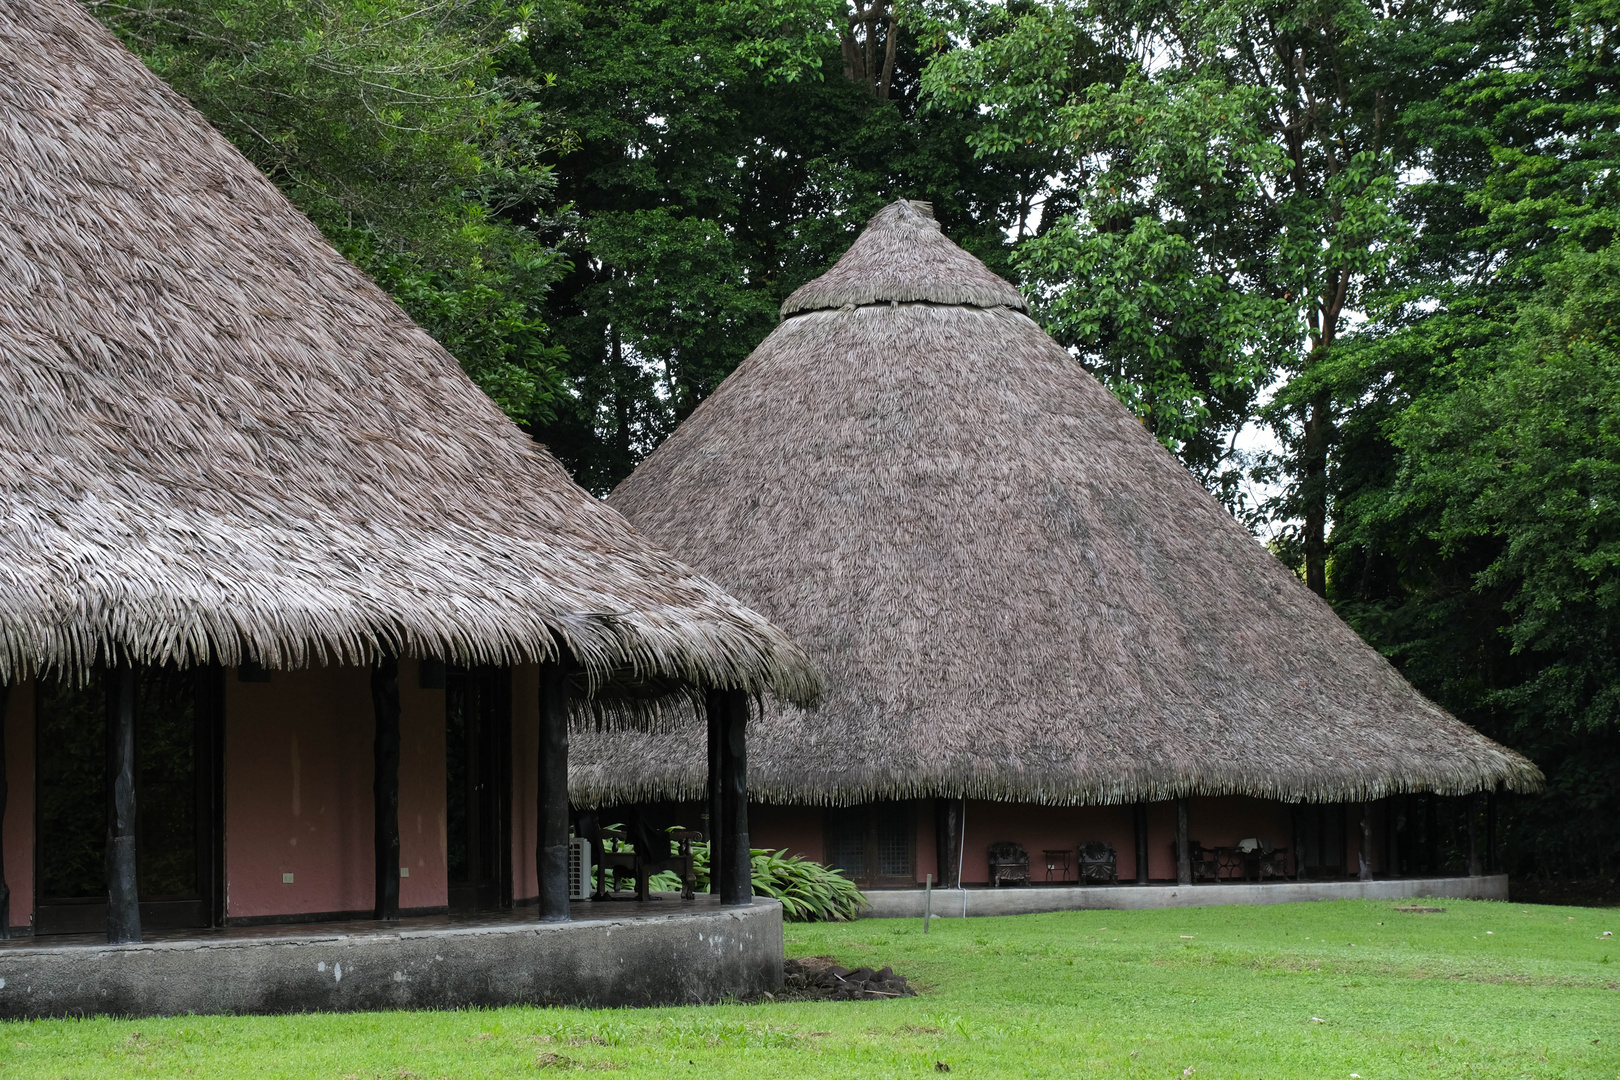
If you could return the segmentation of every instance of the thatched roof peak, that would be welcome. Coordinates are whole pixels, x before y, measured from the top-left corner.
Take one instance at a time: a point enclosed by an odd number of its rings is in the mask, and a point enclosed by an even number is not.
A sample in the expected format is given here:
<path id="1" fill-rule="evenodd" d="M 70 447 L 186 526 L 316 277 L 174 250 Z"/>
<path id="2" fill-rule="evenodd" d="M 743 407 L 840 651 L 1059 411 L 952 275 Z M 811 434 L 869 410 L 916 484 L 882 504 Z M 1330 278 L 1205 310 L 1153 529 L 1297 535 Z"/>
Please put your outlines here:
<path id="1" fill-rule="evenodd" d="M 964 267 L 987 273 L 907 203 L 886 208 L 831 274 L 842 292 L 784 321 L 610 497 L 635 525 L 795 635 L 825 675 L 828 691 L 818 711 L 771 704 L 750 731 L 749 790 L 766 801 L 833 803 L 934 796 L 1054 803 L 1114 803 L 1206 793 L 1349 802 L 1409 791 L 1535 790 L 1543 777 L 1526 758 L 1487 739 L 1423 697 L 1263 546 L 1107 390 L 1012 303 L 948 302 Z M 572 796 L 581 803 L 703 796 L 702 731 L 667 736 L 589 735 L 573 744 Z M 844 296 L 903 298 L 889 284 L 898 265 L 913 291 L 937 302 L 845 305 Z M 957 276 L 937 283 L 921 275 L 930 264 Z"/>
<path id="2" fill-rule="evenodd" d="M 799 313 L 881 303 L 926 303 L 1009 308 L 1020 312 L 1028 309 L 1018 290 L 944 236 L 929 203 L 900 199 L 877 212 L 846 254 L 825 274 L 794 291 L 781 306 L 783 318 Z"/>
<path id="3" fill-rule="evenodd" d="M 803 653 L 781 631 L 642 537 L 506 418 L 441 347 L 327 242 L 267 179 L 73 0 L 32 0 L 0 8 L 0 431 L 0 681 L 45 668 L 72 669 L 106 658 L 152 663 L 255 660 L 271 668 L 369 659 L 383 650 L 469 662 L 537 661 L 571 653 L 586 679 L 640 714 L 696 685 L 744 687 L 809 702 L 819 683 Z"/>

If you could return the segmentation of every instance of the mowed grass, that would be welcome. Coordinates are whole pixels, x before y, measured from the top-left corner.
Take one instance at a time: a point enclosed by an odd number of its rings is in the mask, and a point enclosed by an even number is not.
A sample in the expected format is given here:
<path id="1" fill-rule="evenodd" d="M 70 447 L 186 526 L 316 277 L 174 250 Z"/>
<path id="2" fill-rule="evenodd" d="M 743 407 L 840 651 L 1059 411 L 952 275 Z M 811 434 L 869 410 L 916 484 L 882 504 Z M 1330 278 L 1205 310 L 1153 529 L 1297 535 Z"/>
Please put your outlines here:
<path id="1" fill-rule="evenodd" d="M 463 1012 L 27 1022 L 0 1025 L 0 1077 L 180 1077 L 461 1078 L 553 1075 L 555 1071 L 601 1069 L 629 1077 L 914 1077 L 944 1072 L 970 1077 L 1307 1078 L 1311 1080 L 1531 1077 L 1620 1078 L 1620 911 L 1446 900 L 1444 914 L 1397 914 L 1394 904 L 1359 901 L 1141 912 L 1093 912 L 937 921 L 925 937 L 918 921 L 870 920 L 848 925 L 787 927 L 788 955 L 832 954 L 848 966 L 892 964 L 924 991 L 918 998 L 869 1003 L 771 1003 L 631 1010 L 511 1009 Z"/>

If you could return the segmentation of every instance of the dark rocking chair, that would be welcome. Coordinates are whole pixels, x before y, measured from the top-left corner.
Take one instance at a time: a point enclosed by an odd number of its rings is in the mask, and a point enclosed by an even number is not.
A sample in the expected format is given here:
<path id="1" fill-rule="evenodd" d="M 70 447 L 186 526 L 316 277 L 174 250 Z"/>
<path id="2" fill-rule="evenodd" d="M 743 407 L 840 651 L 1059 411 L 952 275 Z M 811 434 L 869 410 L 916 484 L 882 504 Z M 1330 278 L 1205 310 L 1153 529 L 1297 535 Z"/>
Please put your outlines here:
<path id="1" fill-rule="evenodd" d="M 1009 882 L 1029 885 L 1030 866 L 1028 852 L 1019 844 L 1010 840 L 989 844 L 988 857 L 990 884 L 997 888 Z"/>
<path id="2" fill-rule="evenodd" d="M 1078 847 L 1079 879 L 1082 884 L 1118 884 L 1117 865 L 1117 855 L 1113 846 L 1101 841 L 1082 842 Z"/>
<path id="3" fill-rule="evenodd" d="M 635 899 L 645 902 L 650 899 L 649 878 L 663 870 L 673 870 L 682 882 L 681 897 L 686 900 L 693 899 L 696 885 L 695 863 L 691 848 L 692 841 L 704 839 L 701 831 L 672 828 L 665 833 L 664 858 L 646 858 L 636 849 L 608 851 L 606 842 L 597 856 L 599 875 L 596 897 L 605 900 L 611 892 L 617 892 L 620 876 L 631 877 L 636 882 Z M 623 843 L 625 838 L 620 830 L 603 830 L 604 841 Z M 670 854 L 668 846 L 671 841 L 675 844 L 675 851 Z"/>

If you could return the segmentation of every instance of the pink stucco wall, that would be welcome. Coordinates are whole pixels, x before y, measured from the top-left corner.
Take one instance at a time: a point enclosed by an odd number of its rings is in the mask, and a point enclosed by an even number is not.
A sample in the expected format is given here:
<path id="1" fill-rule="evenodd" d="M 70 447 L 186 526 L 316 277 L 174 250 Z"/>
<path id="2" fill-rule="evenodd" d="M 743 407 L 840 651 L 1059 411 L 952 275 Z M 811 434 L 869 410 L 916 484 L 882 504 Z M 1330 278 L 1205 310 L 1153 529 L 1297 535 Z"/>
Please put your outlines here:
<path id="1" fill-rule="evenodd" d="M 10 890 L 10 923 L 14 928 L 32 925 L 34 907 L 33 846 L 35 799 L 34 783 L 35 775 L 34 749 L 35 737 L 34 682 L 30 679 L 11 687 L 3 726 L 8 794 L 3 823 L 4 875 Z"/>
<path id="2" fill-rule="evenodd" d="M 749 807 L 749 822 L 750 844 L 754 848 L 785 849 L 790 854 L 820 862 L 824 857 L 824 837 L 821 808 L 751 803 Z"/>
<path id="3" fill-rule="evenodd" d="M 332 666 L 274 673 L 269 683 L 242 683 L 228 670 L 225 681 L 225 844 L 227 917 L 237 918 L 367 910 L 374 904 L 372 785 L 373 716 L 368 669 Z M 416 664 L 401 664 L 401 862 L 411 873 L 401 884 L 401 908 L 437 907 L 446 904 L 443 692 L 419 690 Z M 283 883 L 284 873 L 294 874 L 293 883 Z"/>

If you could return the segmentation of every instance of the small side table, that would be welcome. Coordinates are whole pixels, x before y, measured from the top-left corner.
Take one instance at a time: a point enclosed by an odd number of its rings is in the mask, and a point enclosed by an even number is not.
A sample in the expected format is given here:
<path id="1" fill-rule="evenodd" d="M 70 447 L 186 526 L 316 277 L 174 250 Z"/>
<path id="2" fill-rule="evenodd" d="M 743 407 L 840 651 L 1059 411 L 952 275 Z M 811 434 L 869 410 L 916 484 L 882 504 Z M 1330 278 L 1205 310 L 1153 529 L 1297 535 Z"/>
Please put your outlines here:
<path id="1" fill-rule="evenodd" d="M 1071 861 L 1071 852 L 1067 849 L 1043 850 L 1043 855 L 1046 868 L 1046 880 L 1051 881 L 1055 879 L 1060 882 L 1067 882 Z"/>

